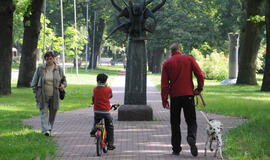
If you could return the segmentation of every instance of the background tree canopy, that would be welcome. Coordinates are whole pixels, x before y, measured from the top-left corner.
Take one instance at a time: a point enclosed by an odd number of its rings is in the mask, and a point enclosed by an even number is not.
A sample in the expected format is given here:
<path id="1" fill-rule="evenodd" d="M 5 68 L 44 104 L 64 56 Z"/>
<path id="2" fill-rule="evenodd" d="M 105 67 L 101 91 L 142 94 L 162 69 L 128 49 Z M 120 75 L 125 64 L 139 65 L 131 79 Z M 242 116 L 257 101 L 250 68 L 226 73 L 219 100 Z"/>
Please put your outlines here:
<path id="1" fill-rule="evenodd" d="M 147 42 L 148 58 L 149 70 L 158 73 L 160 69 L 162 58 L 168 47 L 174 42 L 181 42 L 184 54 L 190 54 L 193 49 L 198 49 L 203 56 L 209 55 L 216 52 L 219 54 L 223 52 L 225 56 L 228 56 L 228 32 L 241 32 L 240 36 L 243 49 L 238 53 L 245 52 L 240 59 L 246 61 L 240 61 L 239 73 L 246 76 L 240 76 L 238 83 L 251 84 L 256 84 L 255 76 L 256 68 L 256 59 L 258 51 L 266 53 L 265 48 L 267 42 L 264 38 L 266 33 L 264 27 L 268 16 L 264 16 L 267 9 L 264 0 L 257 1 L 247 0 L 214 0 L 210 1 L 204 0 L 196 0 L 192 1 L 186 0 L 169 0 L 156 15 L 158 22 L 155 33 L 147 35 L 149 39 Z M 64 16 L 64 33 L 68 35 L 64 39 L 66 46 L 67 57 L 74 54 L 73 34 L 77 32 L 81 39 L 77 45 L 78 51 L 81 57 L 85 57 L 85 45 L 87 36 L 89 49 L 87 48 L 90 59 L 94 59 L 93 66 L 95 67 L 97 63 L 97 56 L 101 55 L 103 46 L 116 47 L 122 48 L 127 46 L 126 35 L 119 31 L 106 41 L 104 39 L 113 29 L 116 25 L 115 16 L 119 13 L 112 5 L 110 1 L 91 0 L 86 3 L 86 0 L 76 0 L 77 20 L 77 31 L 74 31 L 74 0 L 63 0 Z M 61 22 L 60 1 L 46 0 L 46 32 L 45 40 L 43 37 L 43 18 L 38 20 L 30 18 L 39 17 L 40 11 L 36 12 L 35 7 L 42 8 L 44 0 L 15 0 L 16 9 L 14 13 L 13 24 L 13 44 L 18 50 L 22 57 L 32 57 L 36 54 L 35 49 L 37 40 L 27 36 L 26 29 L 29 36 L 34 32 L 31 30 L 29 18 L 38 25 L 34 31 L 39 42 L 38 49 L 43 49 L 42 41 L 46 41 L 45 50 L 52 49 L 57 52 L 61 51 Z M 247 45 L 249 36 L 257 37 L 256 44 L 252 45 Z M 253 28 L 253 30 L 260 29 L 260 31 L 249 35 L 244 32 Z M 154 0 L 148 7 L 150 8 L 161 2 L 160 0 Z M 127 7 L 122 1 L 116 0 L 116 3 L 123 8 Z M 87 3 L 89 7 L 89 17 L 87 21 L 86 20 L 86 7 Z M 27 64 L 32 64 L 31 69 L 35 63 L 35 58 L 31 58 Z M 28 84 L 31 77 L 30 73 L 23 84 Z M 244 52 L 245 46 L 253 46 L 254 50 L 248 49 Z M 150 27 L 153 21 L 150 18 L 147 23 Z M 263 60 L 266 54 L 258 56 Z M 23 79 L 26 74 L 20 74 Z M 134 2 L 141 2 L 141 0 L 134 0 Z M 89 22 L 88 28 L 86 28 L 86 23 Z M 31 49 L 26 47 L 32 44 Z M 252 8 L 257 8 L 255 13 Z M 262 66 L 268 66 L 264 62 Z M 38 14 L 33 17 L 33 13 Z M 30 42 L 26 42 L 27 38 Z M 41 22 L 39 26 L 38 21 Z M 88 30 L 89 35 L 86 34 Z"/>
<path id="2" fill-rule="evenodd" d="M 228 0 L 224 1 L 220 0 L 210 1 L 198 0 L 194 1 L 184 0 L 179 1 L 177 0 L 168 0 L 162 9 L 161 7 L 161 11 L 156 13 L 156 17 L 158 18 L 158 24 L 155 33 L 148 36 L 153 40 L 148 41 L 148 46 L 151 48 L 165 48 L 169 46 L 172 42 L 181 42 L 185 52 L 190 52 L 193 48 L 197 48 L 206 54 L 211 52 L 214 49 L 218 49 L 219 51 L 223 51 L 227 50 L 228 45 L 227 40 L 228 40 L 227 35 L 230 32 L 236 32 L 240 30 L 243 17 L 242 1 L 236 1 Z M 122 44 L 126 36 L 122 33 L 114 35 L 111 39 L 113 41 L 117 41 L 113 44 Z M 110 16 L 106 24 L 107 28 L 107 33 L 113 29 L 114 23 L 112 23 L 113 16 Z M 114 9 L 109 15 L 116 15 L 116 11 Z M 154 1 L 156 2 L 151 5 L 155 5 L 159 1 Z M 123 8 L 125 6 L 122 4 Z M 120 35 L 122 35 L 120 39 Z"/>
<path id="3" fill-rule="evenodd" d="M 161 12 L 157 12 L 158 23 L 155 34 L 149 34 L 149 36 L 152 40 L 148 41 L 148 48 L 166 48 L 173 42 L 181 42 L 185 52 L 189 53 L 193 48 L 197 48 L 204 54 L 208 54 L 215 49 L 219 51 L 227 51 L 228 43 L 227 33 L 232 32 L 239 32 L 243 21 L 244 15 L 243 0 L 216 0 L 212 1 L 198 0 L 193 1 L 185 0 L 171 0 L 166 2 L 165 6 L 161 8 Z M 93 13 L 95 8 L 97 19 L 102 18 L 105 22 L 105 30 L 104 34 L 108 34 L 115 26 L 115 16 L 119 13 L 112 6 L 110 1 L 92 0 L 88 2 L 89 6 L 89 43 L 92 43 L 93 24 Z M 61 37 L 60 1 L 46 0 L 46 17 L 50 22 L 47 27 L 52 28 L 56 37 Z M 15 34 L 14 35 L 14 43 L 21 42 L 23 33 L 22 25 L 23 15 L 28 12 L 25 6 L 29 6 L 30 0 L 17 0 L 17 8 L 15 12 L 14 25 Z M 63 0 L 64 16 L 64 26 L 65 30 L 69 27 L 74 25 L 74 11 L 73 0 Z M 77 0 L 77 20 L 78 26 L 86 27 L 86 5 L 85 0 Z M 128 44 L 125 42 L 126 36 L 124 33 L 118 32 L 107 41 L 113 45 L 122 46 Z M 116 1 L 120 6 L 125 7 L 124 3 L 121 1 Z M 160 1 L 154 1 L 151 5 L 156 5 Z"/>

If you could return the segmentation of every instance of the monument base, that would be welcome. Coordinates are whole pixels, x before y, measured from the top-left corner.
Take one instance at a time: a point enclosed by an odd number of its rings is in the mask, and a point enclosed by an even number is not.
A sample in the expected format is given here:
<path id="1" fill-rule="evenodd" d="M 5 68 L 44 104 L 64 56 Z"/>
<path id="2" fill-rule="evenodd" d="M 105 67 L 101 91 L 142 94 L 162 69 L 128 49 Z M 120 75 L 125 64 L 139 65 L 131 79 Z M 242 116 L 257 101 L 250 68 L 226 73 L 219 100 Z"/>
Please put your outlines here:
<path id="1" fill-rule="evenodd" d="M 224 85 L 229 84 L 236 84 L 237 79 L 227 79 L 223 81 L 220 83 Z"/>
<path id="2" fill-rule="evenodd" d="M 147 105 L 123 105 L 119 107 L 118 112 L 118 120 L 121 121 L 152 121 L 153 119 L 153 111 L 151 107 Z"/>

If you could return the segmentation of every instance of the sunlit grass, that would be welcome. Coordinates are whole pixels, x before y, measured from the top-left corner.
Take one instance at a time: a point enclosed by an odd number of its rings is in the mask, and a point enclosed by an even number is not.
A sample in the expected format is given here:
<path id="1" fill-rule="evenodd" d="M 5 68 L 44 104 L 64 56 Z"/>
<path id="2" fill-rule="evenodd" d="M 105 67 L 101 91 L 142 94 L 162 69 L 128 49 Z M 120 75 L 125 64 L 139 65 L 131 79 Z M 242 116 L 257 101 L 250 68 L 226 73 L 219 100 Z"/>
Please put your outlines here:
<path id="1" fill-rule="evenodd" d="M 99 66 L 97 70 L 88 70 L 88 72 L 84 72 L 86 71 L 82 69 L 79 71 L 78 77 L 75 73 L 75 72 L 74 68 L 71 73 L 69 68 L 66 71 L 66 75 L 68 83 L 69 84 L 74 84 L 78 85 L 82 84 L 83 85 L 96 84 L 96 77 L 99 73 L 103 73 L 107 74 L 109 78 L 108 79 L 109 86 L 115 76 L 123 67 L 124 66 L 121 65 L 117 66 Z"/>
<path id="2" fill-rule="evenodd" d="M 207 105 L 206 108 L 207 111 L 227 115 L 237 116 L 239 117 L 248 118 L 251 120 L 249 122 L 232 130 L 227 133 L 225 141 L 225 155 L 230 159 L 248 160 L 249 159 L 270 159 L 270 107 L 270 92 L 260 92 L 260 86 L 262 82 L 262 75 L 257 75 L 257 80 L 259 85 L 252 86 L 246 85 L 221 85 L 220 82 L 213 80 L 206 80 L 204 90 L 202 94 Z M 160 91 L 160 74 L 154 74 L 148 73 L 148 75 Z M 196 78 L 194 81 L 196 87 Z M 197 109 L 202 109 L 202 107 L 198 107 Z"/>
<path id="3" fill-rule="evenodd" d="M 41 159 L 41 160 L 54 158 L 52 156 L 56 149 L 56 145 L 51 137 L 46 137 L 38 131 L 33 130 L 30 126 L 23 126 L 21 119 L 28 118 L 39 115 L 39 111 L 36 106 L 33 93 L 31 88 L 16 88 L 17 78 L 12 78 L 12 94 L 9 96 L 0 96 L 0 160 L 24 160 Z M 110 84 L 119 71 L 124 67 L 122 66 L 101 66 L 94 70 L 89 70 L 86 73 L 83 68 L 79 70 L 79 75 L 77 76 L 74 69 L 72 71 L 68 69 L 66 70 L 66 74 L 68 86 L 65 90 L 66 92 L 66 97 L 61 103 L 59 112 L 62 112 L 85 107 L 89 106 L 91 103 L 91 98 L 93 89 L 96 85 L 96 77 L 98 73 L 106 73 L 109 77 L 108 84 Z"/>

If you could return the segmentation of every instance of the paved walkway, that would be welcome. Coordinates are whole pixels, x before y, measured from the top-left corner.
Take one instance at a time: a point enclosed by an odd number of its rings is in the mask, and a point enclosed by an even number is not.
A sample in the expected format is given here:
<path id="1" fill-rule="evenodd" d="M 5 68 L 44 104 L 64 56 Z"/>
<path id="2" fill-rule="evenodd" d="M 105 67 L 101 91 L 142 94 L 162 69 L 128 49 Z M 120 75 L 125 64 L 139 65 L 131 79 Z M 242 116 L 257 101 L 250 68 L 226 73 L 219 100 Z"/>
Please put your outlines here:
<path id="1" fill-rule="evenodd" d="M 116 149 L 105 154 L 100 157 L 96 157 L 96 150 L 94 142 L 94 138 L 90 138 L 89 135 L 90 126 L 92 126 L 93 120 L 93 112 L 91 108 L 80 109 L 63 113 L 58 113 L 54 127 L 53 136 L 58 145 L 58 149 L 56 153 L 56 159 L 67 160 L 86 160 L 90 159 L 127 160 L 168 160 L 181 159 L 185 160 L 192 159 L 215 159 L 212 152 L 208 150 L 207 156 L 204 158 L 204 145 L 206 138 L 206 133 L 205 131 L 206 123 L 201 114 L 197 112 L 198 131 L 197 144 L 199 153 L 198 157 L 193 158 L 190 152 L 189 147 L 186 141 L 187 128 L 182 114 L 182 145 L 183 149 L 180 156 L 171 155 L 170 135 L 171 135 L 169 119 L 169 111 L 164 109 L 161 104 L 160 93 L 148 79 L 147 84 L 147 103 L 152 106 L 154 114 L 154 121 L 117 121 L 117 111 L 111 112 L 114 118 L 115 136 L 115 141 Z M 114 81 L 112 84 L 113 96 L 111 103 L 123 103 L 124 93 L 125 76 L 121 73 Z M 212 114 L 207 114 L 212 118 L 221 120 L 224 125 L 224 132 L 241 124 L 245 121 L 238 118 Z M 33 129 L 40 130 L 40 121 L 39 117 L 32 117 L 34 118 L 24 120 L 24 124 L 33 126 Z"/>

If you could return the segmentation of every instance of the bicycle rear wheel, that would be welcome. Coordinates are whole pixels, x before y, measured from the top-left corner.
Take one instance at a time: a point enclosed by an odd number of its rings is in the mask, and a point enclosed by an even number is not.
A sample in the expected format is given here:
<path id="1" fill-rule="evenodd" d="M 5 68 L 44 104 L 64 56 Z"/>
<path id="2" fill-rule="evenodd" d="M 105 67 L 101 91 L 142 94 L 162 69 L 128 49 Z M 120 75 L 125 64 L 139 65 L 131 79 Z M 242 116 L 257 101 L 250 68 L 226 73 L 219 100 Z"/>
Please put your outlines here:
<path id="1" fill-rule="evenodd" d="M 97 156 L 101 156 L 102 152 L 102 148 L 101 143 L 102 137 L 99 135 L 98 134 L 96 138 L 97 138 L 96 148 Z"/>

